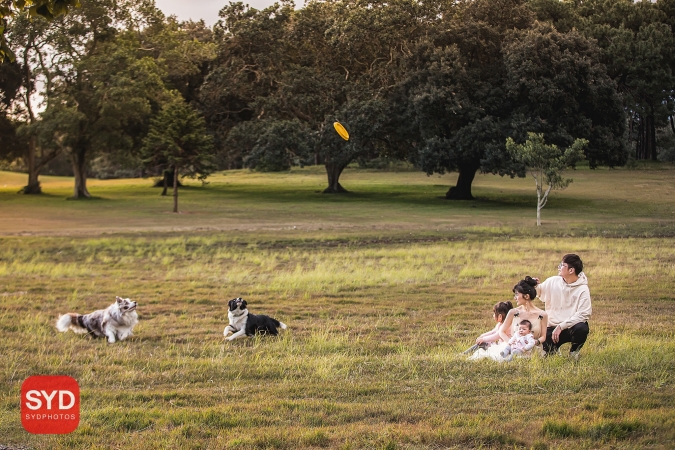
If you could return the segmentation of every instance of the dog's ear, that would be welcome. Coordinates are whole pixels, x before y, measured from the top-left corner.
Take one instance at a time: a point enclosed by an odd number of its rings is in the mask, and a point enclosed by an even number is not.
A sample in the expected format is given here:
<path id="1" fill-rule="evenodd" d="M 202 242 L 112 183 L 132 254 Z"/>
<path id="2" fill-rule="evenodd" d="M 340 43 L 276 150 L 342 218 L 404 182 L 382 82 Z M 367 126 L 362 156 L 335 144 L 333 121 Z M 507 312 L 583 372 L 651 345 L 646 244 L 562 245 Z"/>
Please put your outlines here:
<path id="1" fill-rule="evenodd" d="M 247 307 L 247 302 L 244 300 L 242 300 L 241 307 L 241 309 L 243 309 Z"/>
<path id="2" fill-rule="evenodd" d="M 116 299 L 117 303 L 121 303 L 120 304 L 124 302 L 125 299 L 122 298 L 118 296 L 116 296 Z"/>

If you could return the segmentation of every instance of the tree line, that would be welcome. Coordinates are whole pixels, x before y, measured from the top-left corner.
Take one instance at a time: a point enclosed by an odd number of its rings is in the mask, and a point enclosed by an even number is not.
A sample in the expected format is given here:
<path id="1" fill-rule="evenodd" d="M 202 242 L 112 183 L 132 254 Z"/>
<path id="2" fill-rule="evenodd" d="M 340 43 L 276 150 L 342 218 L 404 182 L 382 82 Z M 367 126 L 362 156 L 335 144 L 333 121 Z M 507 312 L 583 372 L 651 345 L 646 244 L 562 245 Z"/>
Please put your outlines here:
<path id="1" fill-rule="evenodd" d="M 326 167 L 328 193 L 345 192 L 339 177 L 349 163 L 383 157 L 408 161 L 426 173 L 459 172 L 458 182 L 445 194 L 448 199 L 472 199 L 471 188 L 476 172 L 524 177 L 528 166 L 507 149 L 507 138 L 512 147 L 534 133 L 559 148 L 571 148 L 579 139 L 584 141 L 583 155 L 591 167 L 624 165 L 629 159 L 675 159 L 675 77 L 675 0 L 635 3 L 630 0 L 547 0 L 311 1 L 299 10 L 288 0 L 259 11 L 239 2 L 225 6 L 216 25 L 209 29 L 203 22 L 180 22 L 156 9 L 153 0 L 80 0 L 59 15 L 42 16 L 19 8 L 3 18 L 4 63 L 0 67 L 0 158 L 18 162 L 29 174 L 24 193 L 40 193 L 39 174 L 56 158 L 68 158 L 75 179 L 74 198 L 87 197 L 86 176 L 94 165 L 134 169 L 138 175 L 161 177 L 163 186 L 179 186 L 179 176 L 207 176 L 211 171 L 247 167 L 262 171 L 288 170 L 292 166 L 320 164 Z M 337 120 L 347 128 L 351 138 L 344 142 L 331 126 Z"/>

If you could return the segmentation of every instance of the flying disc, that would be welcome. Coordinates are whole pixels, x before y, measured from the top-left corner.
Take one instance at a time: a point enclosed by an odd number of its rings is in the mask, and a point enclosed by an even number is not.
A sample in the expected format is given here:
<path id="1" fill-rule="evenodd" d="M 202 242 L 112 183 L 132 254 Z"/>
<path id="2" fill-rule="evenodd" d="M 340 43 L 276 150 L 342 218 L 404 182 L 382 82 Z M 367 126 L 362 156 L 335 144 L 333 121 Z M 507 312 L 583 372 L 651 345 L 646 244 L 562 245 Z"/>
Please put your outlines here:
<path id="1" fill-rule="evenodd" d="M 345 140 L 349 140 L 349 134 L 342 124 L 338 122 L 334 122 L 334 127 L 338 134 Z"/>

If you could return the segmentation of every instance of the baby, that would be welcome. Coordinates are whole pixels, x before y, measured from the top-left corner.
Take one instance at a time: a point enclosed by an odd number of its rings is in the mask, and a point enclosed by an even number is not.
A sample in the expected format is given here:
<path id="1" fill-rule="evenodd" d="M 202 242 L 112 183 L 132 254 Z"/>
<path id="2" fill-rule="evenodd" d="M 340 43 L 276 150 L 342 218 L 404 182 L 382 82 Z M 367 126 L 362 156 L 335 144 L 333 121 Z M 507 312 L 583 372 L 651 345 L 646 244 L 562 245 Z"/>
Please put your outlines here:
<path id="1" fill-rule="evenodd" d="M 511 361 L 514 355 L 529 355 L 531 350 L 535 345 L 535 341 L 531 332 L 532 326 L 531 322 L 528 320 L 522 320 L 518 325 L 518 332 L 509 340 L 508 344 L 501 353 L 501 356 L 507 361 Z"/>

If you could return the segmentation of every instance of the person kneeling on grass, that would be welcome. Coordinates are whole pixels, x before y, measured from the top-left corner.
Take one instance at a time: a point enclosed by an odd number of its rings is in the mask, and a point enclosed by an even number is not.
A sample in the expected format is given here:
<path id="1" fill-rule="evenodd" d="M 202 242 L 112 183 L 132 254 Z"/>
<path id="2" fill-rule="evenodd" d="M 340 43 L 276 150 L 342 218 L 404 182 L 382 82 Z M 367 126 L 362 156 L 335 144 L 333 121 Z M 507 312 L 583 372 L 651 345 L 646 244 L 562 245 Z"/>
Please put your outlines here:
<path id="1" fill-rule="evenodd" d="M 511 361 L 514 356 L 529 356 L 532 349 L 535 345 L 535 340 L 532 334 L 532 323 L 528 320 L 521 320 L 518 326 L 518 330 L 508 342 L 507 346 L 502 350 L 501 355 L 505 361 Z"/>
<path id="2" fill-rule="evenodd" d="M 499 302 L 494 305 L 493 310 L 493 317 L 496 321 L 496 325 L 494 329 L 482 334 L 476 339 L 475 344 L 462 353 L 466 354 L 470 354 L 479 349 L 485 349 L 494 343 L 498 342 L 501 338 L 499 330 L 504 320 L 508 313 L 513 307 L 513 303 L 509 301 L 507 302 Z"/>
<path id="3" fill-rule="evenodd" d="M 556 353 L 563 344 L 571 342 L 570 355 L 577 360 L 580 350 L 586 341 L 589 331 L 588 321 L 592 313 L 590 293 L 586 275 L 582 272 L 583 264 L 579 256 L 575 254 L 565 254 L 558 266 L 558 276 L 550 277 L 536 286 L 538 296 L 545 305 L 549 318 L 545 342 L 543 348 L 547 354 Z"/>

